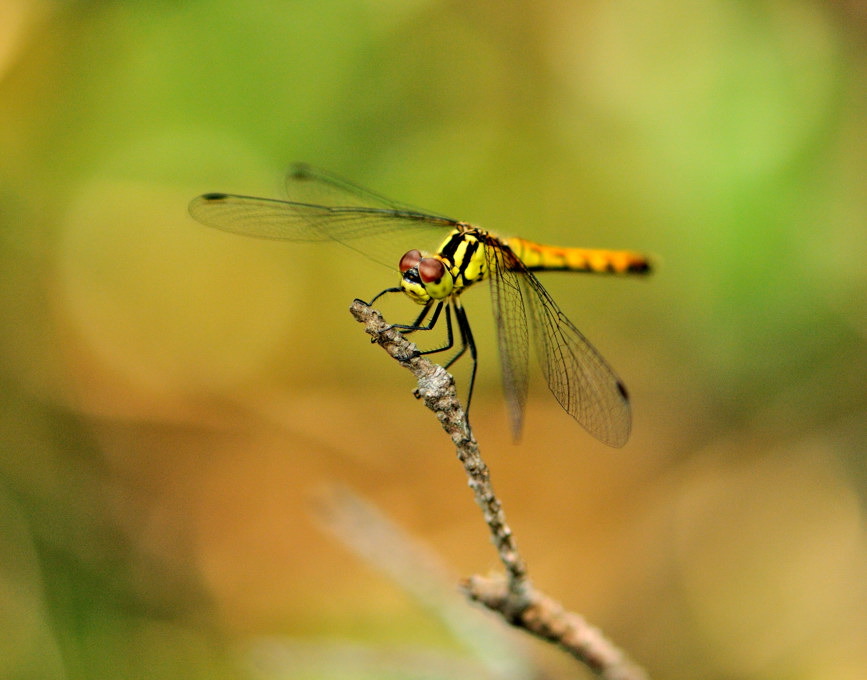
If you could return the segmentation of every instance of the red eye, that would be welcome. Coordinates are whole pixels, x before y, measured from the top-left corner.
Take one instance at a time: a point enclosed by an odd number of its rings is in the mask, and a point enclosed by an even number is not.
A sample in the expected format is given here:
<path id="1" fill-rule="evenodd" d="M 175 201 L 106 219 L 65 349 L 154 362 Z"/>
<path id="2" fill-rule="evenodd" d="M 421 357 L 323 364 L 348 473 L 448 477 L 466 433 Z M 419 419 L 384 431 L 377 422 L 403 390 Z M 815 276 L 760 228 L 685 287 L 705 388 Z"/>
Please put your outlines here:
<path id="1" fill-rule="evenodd" d="M 401 257 L 399 264 L 399 271 L 402 273 L 417 266 L 422 258 L 421 252 L 418 250 L 410 250 Z"/>
<path id="2" fill-rule="evenodd" d="M 433 258 L 422 258 L 418 264 L 418 269 L 420 277 L 423 283 L 430 283 L 438 281 L 445 275 L 446 271 L 444 263 L 441 260 Z"/>

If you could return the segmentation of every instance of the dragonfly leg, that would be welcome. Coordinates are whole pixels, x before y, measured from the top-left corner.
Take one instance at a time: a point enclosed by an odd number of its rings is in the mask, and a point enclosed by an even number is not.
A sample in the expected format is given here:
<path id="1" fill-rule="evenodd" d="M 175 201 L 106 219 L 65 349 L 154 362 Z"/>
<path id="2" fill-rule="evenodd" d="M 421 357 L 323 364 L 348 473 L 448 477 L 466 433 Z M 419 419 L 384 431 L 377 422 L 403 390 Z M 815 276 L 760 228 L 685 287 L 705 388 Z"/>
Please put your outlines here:
<path id="1" fill-rule="evenodd" d="M 449 369 L 466 351 L 468 346 L 466 339 L 466 335 L 462 326 L 461 325 L 461 319 L 460 314 L 464 311 L 457 306 L 455 310 L 455 315 L 458 320 L 458 327 L 460 334 L 461 345 L 459 349 L 443 366 L 444 368 Z M 447 347 L 443 349 L 449 349 Z"/>
<path id="2" fill-rule="evenodd" d="M 452 320 L 451 307 L 442 302 L 437 305 L 430 323 L 425 327 L 419 328 L 415 330 L 428 330 L 432 329 L 436 321 L 444 306 L 446 309 L 446 320 L 447 336 L 446 343 L 439 347 L 427 350 L 421 351 L 419 355 L 433 354 L 445 351 L 454 346 L 454 338 Z"/>
<path id="3" fill-rule="evenodd" d="M 427 303 L 412 324 L 392 324 L 391 327 L 396 329 L 407 335 L 416 331 L 422 331 L 433 330 L 445 307 L 445 313 L 447 332 L 446 343 L 439 347 L 419 351 L 417 356 L 439 353 L 446 351 L 454 347 L 454 332 L 452 314 L 452 306 L 457 321 L 461 345 L 458 351 L 442 366 L 447 370 L 469 349 L 472 360 L 472 366 L 465 411 L 468 413 L 473 392 L 477 368 L 477 352 L 474 339 L 466 313 L 458 299 L 437 301 L 431 300 Z M 402 292 L 401 288 L 391 288 L 383 291 L 373 298 L 371 304 L 377 299 L 388 292 Z"/>
<path id="4" fill-rule="evenodd" d="M 454 304 L 456 317 L 461 337 L 461 348 L 456 355 L 451 358 L 444 366 L 447 369 L 469 349 L 472 361 L 472 366 L 465 410 L 468 415 L 472 398 L 477 367 L 477 352 L 474 339 L 466 313 L 459 301 L 455 300 Z"/>
<path id="5" fill-rule="evenodd" d="M 370 302 L 366 303 L 368 306 L 372 306 L 374 302 L 384 295 L 388 293 L 403 292 L 399 287 L 393 287 L 384 290 L 374 296 Z"/>
<path id="6" fill-rule="evenodd" d="M 420 351 L 419 355 L 433 354 L 445 351 L 454 346 L 454 338 L 451 312 L 451 308 L 443 301 L 438 302 L 434 308 L 433 300 L 426 305 L 422 312 L 412 325 L 395 324 L 391 327 L 401 330 L 402 333 L 407 334 L 417 331 L 425 331 L 433 329 L 439 318 L 444 306 L 446 309 L 446 316 L 447 336 L 446 343 L 442 346 L 431 349 Z M 431 308 L 435 309 L 429 322 L 424 325 L 424 320 Z"/>
<path id="7" fill-rule="evenodd" d="M 433 301 L 429 301 L 423 308 L 421 312 L 414 322 L 408 325 L 404 324 L 397 324 L 392 326 L 398 328 L 405 334 L 409 334 L 418 330 L 431 330 L 438 319 L 441 312 L 442 303 L 436 308 L 430 321 L 425 326 L 424 322 L 431 309 L 433 309 Z"/>
<path id="8" fill-rule="evenodd" d="M 457 299 L 450 302 L 440 302 L 436 307 L 429 323 L 424 326 L 420 325 L 427 314 L 429 304 L 416 321 L 415 325 L 407 327 L 407 333 L 416 330 L 430 330 L 435 325 L 444 305 L 446 309 L 447 340 L 445 345 L 434 349 L 419 351 L 420 355 L 431 354 L 446 351 L 454 346 L 454 334 L 452 318 L 452 306 L 457 321 L 461 345 L 458 351 L 442 366 L 448 370 L 469 349 L 472 360 L 472 366 L 465 411 L 468 415 L 475 381 L 477 365 L 477 352 L 474 339 L 465 310 Z"/>
<path id="9" fill-rule="evenodd" d="M 423 308 L 421 312 L 412 324 L 391 324 L 390 327 L 399 330 L 402 334 L 407 335 L 413 332 L 421 330 L 423 331 L 430 330 L 434 327 L 441 313 L 444 303 L 440 302 L 434 308 L 434 301 L 430 300 Z M 449 329 L 449 341 L 444 347 L 417 353 L 418 355 L 442 351 L 452 346 L 451 333 L 451 319 L 447 312 L 447 325 Z M 388 293 L 404 292 L 400 287 L 386 289 L 375 296 L 368 305 L 372 305 L 379 298 Z M 429 322 L 425 323 L 425 319 L 433 308 L 434 312 Z"/>

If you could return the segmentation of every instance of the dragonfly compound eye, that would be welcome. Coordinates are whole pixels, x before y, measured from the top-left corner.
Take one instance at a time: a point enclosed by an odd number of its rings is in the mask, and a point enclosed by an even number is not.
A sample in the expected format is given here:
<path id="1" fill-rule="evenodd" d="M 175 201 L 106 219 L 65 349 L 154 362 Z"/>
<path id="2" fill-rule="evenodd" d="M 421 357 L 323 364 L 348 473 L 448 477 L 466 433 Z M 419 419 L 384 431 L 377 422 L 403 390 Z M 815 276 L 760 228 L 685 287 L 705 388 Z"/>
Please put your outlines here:
<path id="1" fill-rule="evenodd" d="M 399 264 L 399 272 L 404 273 L 410 269 L 417 267 L 422 259 L 421 251 L 417 250 L 410 250 L 401 257 Z"/>
<path id="2" fill-rule="evenodd" d="M 418 264 L 418 269 L 420 277 L 423 283 L 435 283 L 442 279 L 446 272 L 445 264 L 440 260 L 435 258 L 422 258 Z"/>

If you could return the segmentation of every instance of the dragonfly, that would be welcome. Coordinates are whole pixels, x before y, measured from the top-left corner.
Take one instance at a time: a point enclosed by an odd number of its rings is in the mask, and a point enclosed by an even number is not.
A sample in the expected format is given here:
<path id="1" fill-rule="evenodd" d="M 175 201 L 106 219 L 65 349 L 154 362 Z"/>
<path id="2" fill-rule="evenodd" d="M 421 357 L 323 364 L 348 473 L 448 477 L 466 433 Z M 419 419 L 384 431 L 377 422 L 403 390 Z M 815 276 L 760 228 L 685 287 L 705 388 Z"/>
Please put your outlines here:
<path id="1" fill-rule="evenodd" d="M 477 348 L 461 296 L 466 289 L 485 280 L 489 281 L 503 386 L 513 438 L 520 438 L 529 386 L 529 339 L 532 335 L 545 380 L 560 406 L 593 436 L 612 447 L 622 447 L 630 436 L 631 416 L 628 393 L 622 381 L 597 350 L 569 320 L 534 273 L 560 271 L 618 275 L 646 275 L 652 270 L 649 258 L 639 252 L 550 246 L 519 238 L 504 238 L 470 223 L 420 210 L 387 198 L 326 171 L 298 163 L 291 168 L 286 181 L 287 200 L 208 192 L 192 200 L 188 209 L 193 218 L 207 226 L 244 236 L 289 241 L 334 241 L 399 271 L 401 283 L 376 295 L 370 303 L 389 293 L 403 293 L 422 308 L 413 323 L 393 325 L 404 333 L 432 330 L 444 315 L 447 339 L 442 346 L 420 352 L 425 355 L 454 349 L 445 369 L 469 351 L 472 361 L 466 409 L 468 413 L 478 365 Z M 428 252 L 417 249 L 418 243 L 440 241 L 438 249 Z M 455 326 L 460 345 L 455 349 Z"/>

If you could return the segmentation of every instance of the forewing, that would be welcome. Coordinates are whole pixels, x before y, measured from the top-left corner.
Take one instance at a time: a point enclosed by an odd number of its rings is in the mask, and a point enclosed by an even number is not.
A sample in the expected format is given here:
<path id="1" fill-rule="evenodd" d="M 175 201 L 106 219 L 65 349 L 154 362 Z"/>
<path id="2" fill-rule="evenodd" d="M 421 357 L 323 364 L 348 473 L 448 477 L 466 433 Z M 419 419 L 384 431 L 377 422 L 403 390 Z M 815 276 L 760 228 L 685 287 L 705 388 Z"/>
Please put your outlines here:
<path id="1" fill-rule="evenodd" d="M 580 423 L 588 432 L 601 441 L 613 447 L 622 447 L 628 440 L 631 428 L 631 416 L 627 392 L 622 382 L 600 354 L 567 318 L 532 272 L 520 265 L 515 274 L 520 280 L 524 300 L 532 319 L 533 334 L 544 376 L 552 392 L 562 407 Z"/>
<path id="2" fill-rule="evenodd" d="M 412 248 L 430 248 L 458 223 L 452 220 L 414 211 L 362 206 L 332 206 L 228 194 L 205 194 L 194 199 L 189 206 L 190 214 L 201 223 L 228 232 L 260 238 L 295 241 L 336 241 L 389 267 L 395 268 L 402 254 Z"/>
<path id="3" fill-rule="evenodd" d="M 270 199 L 228 194 L 214 194 L 198 196 L 189 204 L 189 212 L 197 221 L 220 230 L 252 237 L 296 241 L 317 241 L 337 238 L 316 225 L 325 216 L 330 215 L 330 208 Z M 339 235 L 353 228 L 352 221 L 342 220 L 334 232 Z"/>
<path id="4" fill-rule="evenodd" d="M 517 441 L 522 430 L 524 410 L 528 392 L 528 330 L 525 300 L 525 291 L 521 281 L 522 276 L 514 270 L 515 257 L 509 249 L 501 247 L 498 241 L 490 239 L 486 246 L 486 256 L 489 274 L 493 311 L 496 326 L 504 394 L 507 404 L 513 437 Z"/>

